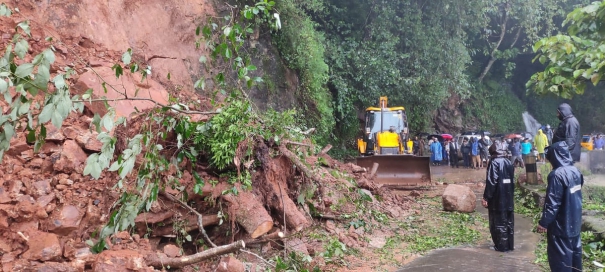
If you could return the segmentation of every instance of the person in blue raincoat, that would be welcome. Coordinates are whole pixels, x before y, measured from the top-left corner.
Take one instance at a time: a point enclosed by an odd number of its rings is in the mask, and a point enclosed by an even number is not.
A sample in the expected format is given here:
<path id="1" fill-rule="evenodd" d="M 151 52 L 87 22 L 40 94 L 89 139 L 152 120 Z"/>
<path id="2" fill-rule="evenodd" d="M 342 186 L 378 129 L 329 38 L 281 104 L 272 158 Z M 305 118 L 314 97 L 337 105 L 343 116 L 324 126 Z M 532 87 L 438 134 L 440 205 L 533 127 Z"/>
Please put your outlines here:
<path id="1" fill-rule="evenodd" d="M 439 141 L 435 138 L 432 139 L 434 140 L 430 147 L 431 153 L 431 160 L 433 163 L 433 165 L 440 165 L 440 164 L 442 160 L 442 147 Z"/>
<path id="2" fill-rule="evenodd" d="M 552 164 L 553 169 L 548 176 L 548 182 L 545 201 L 542 216 L 537 227 L 537 231 L 541 233 L 547 232 L 547 251 L 549 264 L 551 271 L 582 271 L 582 248 L 580 235 L 582 222 L 582 193 L 581 189 L 584 181 L 581 173 L 573 164 L 573 160 L 568 146 L 565 141 L 559 141 L 554 143 L 546 149 L 545 154 L 546 159 Z"/>

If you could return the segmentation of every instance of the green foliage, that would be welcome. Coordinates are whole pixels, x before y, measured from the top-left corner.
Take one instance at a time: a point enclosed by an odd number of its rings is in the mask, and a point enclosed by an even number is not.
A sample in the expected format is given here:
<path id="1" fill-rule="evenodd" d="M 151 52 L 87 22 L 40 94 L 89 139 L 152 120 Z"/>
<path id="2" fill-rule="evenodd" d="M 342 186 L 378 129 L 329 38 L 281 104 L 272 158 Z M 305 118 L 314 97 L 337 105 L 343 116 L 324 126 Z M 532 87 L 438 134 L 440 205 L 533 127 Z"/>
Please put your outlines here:
<path id="1" fill-rule="evenodd" d="M 514 94 L 504 87 L 502 83 L 491 80 L 487 80 L 472 93 L 470 98 L 462 107 L 464 114 L 464 122 L 467 124 L 474 124 L 479 128 L 489 130 L 493 132 L 503 132 L 505 133 L 514 131 L 525 130 L 521 116 L 525 109 L 523 102 L 518 99 Z"/>
<path id="2" fill-rule="evenodd" d="M 298 271 L 303 272 L 317 272 L 322 271 L 317 267 L 310 268 L 312 258 L 307 255 L 302 255 L 297 253 L 293 251 L 289 254 L 287 258 L 282 258 L 279 256 L 275 256 L 275 272 L 296 272 Z"/>
<path id="3" fill-rule="evenodd" d="M 604 72 L 601 67 L 605 65 L 605 26 L 601 23 L 605 18 L 605 1 L 601 1 L 579 8 L 568 14 L 564 23 L 567 27 L 567 35 L 562 34 L 542 39 L 535 44 L 533 48 L 537 55 L 534 60 L 539 60 L 542 64 L 546 64 L 544 71 L 534 74 L 526 86 L 538 94 L 551 93 L 566 98 L 571 98 L 574 94 L 584 94 L 588 80 L 595 85 L 600 82 Z"/>
<path id="4" fill-rule="evenodd" d="M 348 251 L 346 245 L 339 241 L 338 238 L 332 238 L 328 243 L 324 245 L 324 251 L 320 253 L 320 256 L 324 258 L 327 263 L 344 263 L 344 256 Z"/>
<path id="5" fill-rule="evenodd" d="M 46 126 L 50 121 L 56 128 L 60 128 L 63 122 L 72 111 L 82 111 L 84 106 L 79 97 L 70 95 L 69 88 L 67 81 L 74 72 L 69 66 L 60 71 L 51 81 L 50 74 L 51 66 L 55 60 L 55 55 L 51 47 L 32 57 L 29 55 L 30 47 L 27 39 L 31 37 L 29 21 L 22 21 L 17 24 L 16 31 L 11 40 L 6 43 L 4 53 L 0 59 L 0 94 L 8 105 L 8 109 L 2 110 L 7 114 L 0 114 L 0 162 L 4 154 L 10 147 L 10 142 L 17 131 L 28 130 L 27 138 L 28 142 L 33 143 L 36 152 L 40 149 L 46 137 Z M 12 12 L 5 4 L 0 4 L 0 16 L 10 16 Z M 33 98 L 41 93 L 43 97 L 42 104 Z M 49 92 L 49 82 L 54 86 L 53 90 Z"/>
<path id="6" fill-rule="evenodd" d="M 431 226 L 411 224 L 409 230 L 412 234 L 404 236 L 404 241 L 408 243 L 411 251 L 420 253 L 424 253 L 433 249 L 474 243 L 481 237 L 480 232 L 472 227 L 479 222 L 482 228 L 486 220 L 481 215 L 453 212 L 439 212 L 438 216 L 441 224 L 434 224 Z"/>
<path id="7" fill-rule="evenodd" d="M 586 231 L 581 233 L 583 260 L 583 269 L 587 271 L 594 271 L 603 272 L 605 267 L 605 243 L 601 240 L 597 239 L 596 235 L 591 231 Z"/>
<path id="8" fill-rule="evenodd" d="M 282 58 L 288 67 L 298 72 L 300 79 L 300 89 L 297 94 L 302 100 L 304 107 L 301 112 L 305 117 L 305 125 L 309 127 L 316 127 L 318 135 L 317 140 L 323 144 L 327 143 L 335 125 L 332 106 L 332 98 L 326 85 L 329 77 L 328 72 L 329 70 L 324 58 L 324 37 L 316 28 L 316 23 L 302 10 L 309 3 L 293 0 L 276 1 L 276 8 L 284 19 L 281 30 L 273 34 L 273 40 L 277 46 Z"/>

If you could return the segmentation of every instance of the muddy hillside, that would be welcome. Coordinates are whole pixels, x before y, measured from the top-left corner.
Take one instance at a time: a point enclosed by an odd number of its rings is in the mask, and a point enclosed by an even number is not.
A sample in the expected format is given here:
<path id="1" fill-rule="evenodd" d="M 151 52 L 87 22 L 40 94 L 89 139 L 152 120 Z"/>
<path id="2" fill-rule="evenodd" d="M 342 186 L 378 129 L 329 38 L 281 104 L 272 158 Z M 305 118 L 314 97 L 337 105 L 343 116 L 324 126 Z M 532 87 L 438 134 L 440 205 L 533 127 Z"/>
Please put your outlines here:
<path id="1" fill-rule="evenodd" d="M 261 271 L 277 269 L 283 259 L 304 261 L 305 265 L 322 270 L 340 270 L 343 263 L 333 261 L 347 248 L 358 250 L 377 245 L 358 224 L 380 227 L 380 218 L 397 217 L 407 214 L 414 197 L 396 195 L 374 183 L 369 170 L 334 160 L 327 154 L 331 146 L 317 146 L 308 138 L 313 129 L 282 128 L 288 118 L 265 119 L 249 102 L 272 103 L 261 93 L 253 93 L 238 100 L 219 98 L 220 104 L 193 88 L 195 80 L 214 70 L 202 67 L 199 58 L 210 53 L 195 47 L 197 26 L 218 12 L 209 1 L 8 1 L 0 21 L 2 47 L 7 75 L 2 82 L 11 83 L 1 103 L 3 117 L 15 112 L 24 118 L 5 118 L 1 136 L 10 147 L 4 152 L 0 169 L 0 271 L 145 271 L 182 269 L 188 271 Z M 222 160 L 215 149 L 227 136 L 222 131 L 247 131 L 225 150 L 231 156 Z M 63 117 L 53 97 L 68 89 L 74 109 Z M 125 51 L 146 73 L 125 73 L 116 78 L 116 70 L 126 64 Z M 296 76 L 268 60 L 266 65 L 295 83 Z M 46 121 L 44 107 L 56 107 L 55 114 Z M 49 66 L 47 80 L 40 85 L 45 63 Z M 23 74 L 30 62 L 37 67 Z M 168 105 L 180 100 L 178 108 Z M 78 97 L 92 99 L 81 102 Z"/>

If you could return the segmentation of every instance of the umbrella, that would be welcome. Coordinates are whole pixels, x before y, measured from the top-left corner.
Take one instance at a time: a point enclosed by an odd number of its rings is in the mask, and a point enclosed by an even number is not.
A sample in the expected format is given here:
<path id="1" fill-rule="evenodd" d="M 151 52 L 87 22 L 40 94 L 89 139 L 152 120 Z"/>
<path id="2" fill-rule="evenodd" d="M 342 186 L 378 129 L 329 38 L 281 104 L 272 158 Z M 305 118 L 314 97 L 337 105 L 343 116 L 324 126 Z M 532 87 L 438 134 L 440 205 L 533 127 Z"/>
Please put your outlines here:
<path id="1" fill-rule="evenodd" d="M 452 140 L 453 138 L 454 137 L 450 134 L 441 134 L 442 138 L 445 140 Z"/>
<path id="2" fill-rule="evenodd" d="M 433 138 L 434 137 L 438 139 L 438 141 L 442 142 L 444 141 L 444 137 L 442 135 L 436 134 L 430 134 L 432 135 L 428 135 L 427 138 L 429 140 Z"/>
<path id="3" fill-rule="evenodd" d="M 504 136 L 504 139 L 512 139 L 519 138 L 519 139 L 523 138 L 523 136 L 519 134 L 514 134 L 514 133 L 512 134 L 508 134 Z"/>

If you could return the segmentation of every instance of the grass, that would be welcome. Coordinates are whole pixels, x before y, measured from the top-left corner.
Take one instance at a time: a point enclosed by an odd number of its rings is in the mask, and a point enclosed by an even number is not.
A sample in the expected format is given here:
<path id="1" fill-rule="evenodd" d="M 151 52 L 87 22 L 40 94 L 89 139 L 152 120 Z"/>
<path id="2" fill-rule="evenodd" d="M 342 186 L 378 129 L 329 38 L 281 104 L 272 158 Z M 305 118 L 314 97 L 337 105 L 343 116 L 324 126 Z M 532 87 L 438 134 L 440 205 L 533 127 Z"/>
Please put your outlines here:
<path id="1" fill-rule="evenodd" d="M 483 239 L 487 239 L 488 222 L 480 213 L 472 213 L 446 212 L 442 210 L 441 201 L 435 201 L 435 199 L 425 199 L 428 206 L 424 208 L 419 216 L 412 216 L 407 218 L 403 225 L 407 233 L 403 238 L 404 242 L 408 243 L 408 251 L 415 253 L 425 253 L 434 249 L 464 245 L 472 245 Z"/>

